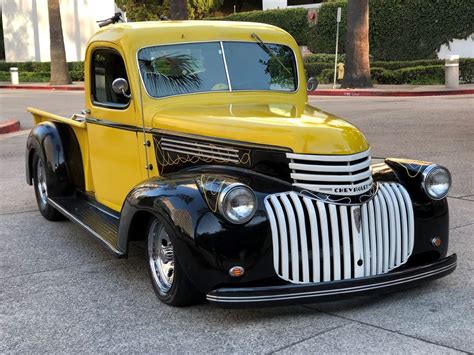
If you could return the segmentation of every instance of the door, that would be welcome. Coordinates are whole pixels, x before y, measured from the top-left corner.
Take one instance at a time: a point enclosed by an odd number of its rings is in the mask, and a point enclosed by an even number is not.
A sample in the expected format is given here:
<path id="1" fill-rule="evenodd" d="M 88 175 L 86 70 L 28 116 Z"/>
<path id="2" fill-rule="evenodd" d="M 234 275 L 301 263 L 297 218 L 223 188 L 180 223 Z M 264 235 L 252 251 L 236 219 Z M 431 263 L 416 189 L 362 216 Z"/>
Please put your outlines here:
<path id="1" fill-rule="evenodd" d="M 118 50 L 111 47 L 98 46 L 93 48 L 88 52 L 90 56 L 89 79 L 86 85 L 90 85 L 90 91 L 86 98 L 89 102 L 90 112 L 87 117 L 87 127 L 90 151 L 91 166 L 95 197 L 97 201 L 115 210 L 120 211 L 124 200 L 131 188 L 142 180 L 142 169 L 140 169 L 139 142 L 140 129 L 136 117 L 136 110 L 133 98 L 129 98 L 130 94 L 130 89 L 123 94 L 117 94 L 112 89 L 112 82 L 118 78 L 123 78 L 128 81 L 126 66 L 122 56 Z"/>

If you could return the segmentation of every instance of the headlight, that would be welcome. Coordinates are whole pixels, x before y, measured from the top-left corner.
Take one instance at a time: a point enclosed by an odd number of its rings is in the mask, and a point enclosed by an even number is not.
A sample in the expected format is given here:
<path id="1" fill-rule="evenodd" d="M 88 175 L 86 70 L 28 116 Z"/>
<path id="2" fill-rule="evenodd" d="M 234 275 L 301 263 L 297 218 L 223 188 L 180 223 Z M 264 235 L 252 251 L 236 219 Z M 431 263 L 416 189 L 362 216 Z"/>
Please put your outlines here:
<path id="1" fill-rule="evenodd" d="M 243 224 L 250 220 L 253 216 L 257 207 L 257 201 L 254 192 L 247 186 L 239 183 L 235 183 L 228 186 L 219 194 L 219 211 L 221 215 L 229 221 L 236 224 Z"/>
<path id="2" fill-rule="evenodd" d="M 424 170 L 423 175 L 422 186 L 427 195 L 434 200 L 438 200 L 443 199 L 447 195 L 451 185 L 451 176 L 448 170 L 441 166 L 433 164 Z"/>

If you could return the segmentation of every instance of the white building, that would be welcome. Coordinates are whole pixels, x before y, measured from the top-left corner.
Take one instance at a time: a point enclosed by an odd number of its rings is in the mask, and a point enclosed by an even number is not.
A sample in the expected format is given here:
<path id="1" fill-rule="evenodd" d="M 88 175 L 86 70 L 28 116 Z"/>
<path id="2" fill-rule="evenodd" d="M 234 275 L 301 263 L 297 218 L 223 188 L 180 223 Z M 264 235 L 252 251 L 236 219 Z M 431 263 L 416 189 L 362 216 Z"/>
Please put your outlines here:
<path id="1" fill-rule="evenodd" d="M 50 47 L 48 11 L 47 0 L 0 0 L 5 52 L 5 61 L 10 62 L 41 61 L 50 61 Z M 86 47 L 89 39 L 98 29 L 96 21 L 112 17 L 115 12 L 114 0 L 60 0 L 63 33 L 65 45 L 67 61 L 79 61 L 84 60 Z"/>
<path id="2" fill-rule="evenodd" d="M 312 9 L 319 8 L 322 4 L 322 0 L 306 0 L 308 1 L 302 0 L 298 1 L 288 0 L 262 0 L 262 9 L 265 10 L 278 9 L 291 8 L 295 7 Z"/>
<path id="3" fill-rule="evenodd" d="M 447 45 L 442 45 L 438 52 L 438 59 L 445 59 L 452 55 L 458 55 L 462 58 L 474 58 L 474 33 L 466 39 L 455 39 L 449 42 L 449 46 Z"/>

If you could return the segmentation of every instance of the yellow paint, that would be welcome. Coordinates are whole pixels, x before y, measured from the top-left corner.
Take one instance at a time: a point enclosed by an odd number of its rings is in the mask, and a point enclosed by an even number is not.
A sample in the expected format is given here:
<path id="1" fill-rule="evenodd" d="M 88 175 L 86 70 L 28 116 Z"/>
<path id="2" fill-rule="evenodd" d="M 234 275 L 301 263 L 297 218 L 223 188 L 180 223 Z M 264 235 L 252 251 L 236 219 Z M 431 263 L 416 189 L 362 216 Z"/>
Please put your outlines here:
<path id="1" fill-rule="evenodd" d="M 142 127 L 142 103 L 145 127 L 177 132 L 285 147 L 297 153 L 320 154 L 351 154 L 366 150 L 369 146 L 362 133 L 348 122 L 309 106 L 305 86 L 305 77 L 302 59 L 297 44 L 289 34 L 278 28 L 264 24 L 214 21 L 164 21 L 156 22 L 117 24 L 105 27 L 97 32 L 91 39 L 86 55 L 85 68 L 85 106 L 91 110 L 90 117 L 116 123 Z M 250 36 L 255 32 L 264 42 L 282 44 L 291 48 L 296 55 L 299 84 L 298 90 L 293 93 L 253 91 L 200 93 L 156 99 L 148 96 L 141 82 L 137 61 L 137 51 L 144 47 L 163 44 L 214 41 L 254 41 Z M 152 144 L 144 149 L 142 133 L 101 126 L 96 124 L 75 122 L 69 119 L 32 109 L 36 123 L 46 120 L 52 120 L 72 125 L 81 146 L 86 177 L 87 190 L 95 194 L 97 200 L 115 210 L 119 211 L 126 196 L 133 186 L 147 178 L 145 149 L 148 153 L 148 162 L 155 166 L 149 176 L 157 175 L 156 162 L 152 137 L 148 133 L 146 138 Z M 113 48 L 121 54 L 126 66 L 132 97 L 129 107 L 123 111 L 94 106 L 91 100 L 90 79 L 90 57 L 93 50 L 99 47 Z"/>

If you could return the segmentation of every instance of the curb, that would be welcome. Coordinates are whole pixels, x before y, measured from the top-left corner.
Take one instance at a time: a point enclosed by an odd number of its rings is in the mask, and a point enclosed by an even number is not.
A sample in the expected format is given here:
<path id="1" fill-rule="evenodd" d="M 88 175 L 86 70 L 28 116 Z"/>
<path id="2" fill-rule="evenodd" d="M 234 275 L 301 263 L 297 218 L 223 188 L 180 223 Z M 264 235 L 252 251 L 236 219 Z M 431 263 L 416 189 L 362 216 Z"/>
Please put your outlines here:
<path id="1" fill-rule="evenodd" d="M 20 122 L 17 120 L 7 120 L 9 121 L 0 122 L 0 134 L 3 134 L 16 132 L 20 130 Z"/>
<path id="2" fill-rule="evenodd" d="M 326 90 L 320 89 L 322 90 L 316 90 L 308 93 L 308 95 L 313 96 L 353 96 L 355 97 L 360 96 L 364 96 L 405 97 L 435 96 L 463 95 L 474 94 L 474 89 L 468 89 L 433 91 L 388 91 L 366 90 L 346 90 L 342 89 Z"/>
<path id="3" fill-rule="evenodd" d="M 65 86 L 59 85 L 55 86 L 41 85 L 0 85 L 0 89 L 22 90 L 42 90 L 57 91 L 55 90 L 62 91 L 84 91 L 84 87 L 80 86 L 69 86 L 63 85 Z"/>

